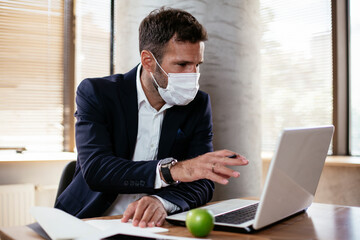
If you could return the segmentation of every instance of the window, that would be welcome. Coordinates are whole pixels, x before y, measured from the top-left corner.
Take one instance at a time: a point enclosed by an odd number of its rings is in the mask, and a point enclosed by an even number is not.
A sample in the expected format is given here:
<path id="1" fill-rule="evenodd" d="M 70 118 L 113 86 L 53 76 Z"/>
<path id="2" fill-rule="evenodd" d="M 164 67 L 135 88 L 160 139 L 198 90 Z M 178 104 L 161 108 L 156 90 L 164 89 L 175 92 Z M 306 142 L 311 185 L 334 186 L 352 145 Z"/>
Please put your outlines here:
<path id="1" fill-rule="evenodd" d="M 25 147 L 29 150 L 43 150 L 62 151 L 63 147 L 63 28 L 63 1 L 57 0 L 30 1 L 20 0 L 18 1 L 0 1 L 0 116 L 0 147 Z"/>
<path id="2" fill-rule="evenodd" d="M 110 75 L 110 23 L 111 19 L 110 14 L 110 0 L 105 0 L 101 1 L 95 0 L 78 0 L 75 7 L 76 19 L 76 43 L 75 41 L 76 49 L 76 83 L 79 84 L 83 79 L 91 77 L 101 77 Z"/>
<path id="3" fill-rule="evenodd" d="M 360 87 L 360 71 L 359 67 L 360 61 L 360 48 L 359 44 L 360 40 L 360 19 L 359 14 L 355 11 L 360 9 L 360 2 L 355 0 L 350 0 L 349 17 L 349 56 L 350 70 L 349 68 L 350 91 L 350 151 L 352 155 L 360 155 L 360 97 L 359 93 Z"/>
<path id="4" fill-rule="evenodd" d="M 262 151 L 274 151 L 278 136 L 282 129 L 288 127 L 299 127 L 332 124 L 333 109 L 332 64 L 332 37 L 331 0 L 325 0 L 311 1 L 261 0 L 261 13 L 263 28 L 262 46 L 261 51 L 262 67 L 261 71 L 262 101 Z"/>
<path id="5" fill-rule="evenodd" d="M 22 0 L 16 1 L 0 0 L 0 144 L 0 148 L 23 147 L 30 151 L 72 151 L 74 147 L 74 121 L 73 117 L 74 109 L 74 92 L 78 83 L 85 78 L 110 75 L 110 0 L 103 1 L 87 0 L 69 1 L 57 0 L 40 0 L 36 1 Z"/>

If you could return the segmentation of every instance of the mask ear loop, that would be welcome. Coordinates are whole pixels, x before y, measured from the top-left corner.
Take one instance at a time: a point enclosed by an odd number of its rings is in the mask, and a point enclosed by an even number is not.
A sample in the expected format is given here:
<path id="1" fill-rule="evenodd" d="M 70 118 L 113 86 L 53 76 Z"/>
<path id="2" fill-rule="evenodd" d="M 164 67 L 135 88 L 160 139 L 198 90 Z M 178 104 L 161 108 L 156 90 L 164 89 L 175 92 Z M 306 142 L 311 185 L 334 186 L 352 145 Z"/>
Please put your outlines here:
<path id="1" fill-rule="evenodd" d="M 161 88 L 154 77 L 152 72 L 150 72 L 150 74 L 155 84 L 156 84 L 157 88 Z"/>
<path id="2" fill-rule="evenodd" d="M 156 59 L 151 51 L 149 51 L 152 56 L 156 62 L 156 63 L 165 74 L 168 78 L 169 77 L 168 73 L 164 70 L 158 62 L 157 59 Z"/>

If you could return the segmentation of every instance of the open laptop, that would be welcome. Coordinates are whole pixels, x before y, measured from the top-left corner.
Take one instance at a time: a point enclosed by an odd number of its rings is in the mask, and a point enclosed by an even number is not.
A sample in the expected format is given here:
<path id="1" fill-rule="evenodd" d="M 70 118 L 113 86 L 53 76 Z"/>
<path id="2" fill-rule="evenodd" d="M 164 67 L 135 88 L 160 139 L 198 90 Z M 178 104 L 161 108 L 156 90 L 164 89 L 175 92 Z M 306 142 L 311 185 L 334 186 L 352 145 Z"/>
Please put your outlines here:
<path id="1" fill-rule="evenodd" d="M 298 213 L 306 210 L 312 203 L 328 151 L 334 130 L 334 126 L 320 126 L 319 127 L 288 129 L 284 129 L 278 143 L 276 152 L 270 166 L 260 201 L 233 199 L 202 207 L 211 210 L 215 217 L 215 226 L 214 230 L 220 230 L 242 232 L 251 232 L 260 229 Z M 187 212 L 171 215 L 166 218 L 168 222 L 179 225 L 185 225 L 185 221 Z"/>

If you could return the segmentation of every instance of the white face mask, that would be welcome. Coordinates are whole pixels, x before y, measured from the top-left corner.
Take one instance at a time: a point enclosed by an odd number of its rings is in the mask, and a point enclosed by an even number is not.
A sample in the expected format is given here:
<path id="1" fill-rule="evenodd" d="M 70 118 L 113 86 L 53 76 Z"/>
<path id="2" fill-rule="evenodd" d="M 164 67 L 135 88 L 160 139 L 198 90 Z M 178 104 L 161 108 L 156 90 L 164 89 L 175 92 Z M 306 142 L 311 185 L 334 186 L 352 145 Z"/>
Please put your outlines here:
<path id="1" fill-rule="evenodd" d="M 200 73 L 166 73 L 157 61 L 153 54 L 150 52 L 154 58 L 157 64 L 160 68 L 168 77 L 168 83 L 166 88 L 161 88 L 154 77 L 152 71 L 150 73 L 154 81 L 158 88 L 158 92 L 165 102 L 170 105 L 186 105 L 192 101 L 195 97 L 198 91 L 199 87 L 199 81 Z"/>

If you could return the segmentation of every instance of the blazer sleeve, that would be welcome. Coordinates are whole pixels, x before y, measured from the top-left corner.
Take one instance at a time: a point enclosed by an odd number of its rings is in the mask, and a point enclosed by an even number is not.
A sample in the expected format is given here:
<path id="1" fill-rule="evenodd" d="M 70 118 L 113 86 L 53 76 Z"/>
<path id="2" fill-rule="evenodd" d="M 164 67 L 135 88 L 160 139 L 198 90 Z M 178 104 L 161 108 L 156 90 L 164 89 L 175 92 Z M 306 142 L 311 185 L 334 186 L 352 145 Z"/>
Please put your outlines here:
<path id="1" fill-rule="evenodd" d="M 86 182 L 93 191 L 112 193 L 154 193 L 155 171 L 158 161 L 132 161 L 123 157 L 115 156 L 111 133 L 111 127 L 108 106 L 107 102 L 104 102 L 104 95 L 111 93 L 113 86 L 107 87 L 104 83 L 105 79 L 84 79 L 78 87 L 76 99 L 77 109 L 75 116 L 77 120 L 76 125 L 76 142 L 78 153 L 78 162 L 80 165 L 80 174 L 82 174 Z"/>
<path id="2" fill-rule="evenodd" d="M 177 205 L 181 209 L 178 211 L 184 211 L 204 205 L 211 200 L 214 190 L 214 183 L 210 180 L 203 179 L 188 183 L 182 183 L 164 188 L 160 189 L 155 195 L 159 196 Z M 212 130 L 212 122 L 210 98 L 206 93 L 204 99 L 204 103 L 200 109 L 193 109 L 196 114 L 197 123 L 194 127 L 194 133 L 191 138 L 188 149 L 186 159 L 193 158 L 205 153 L 213 151 L 212 138 L 213 135 Z"/>

